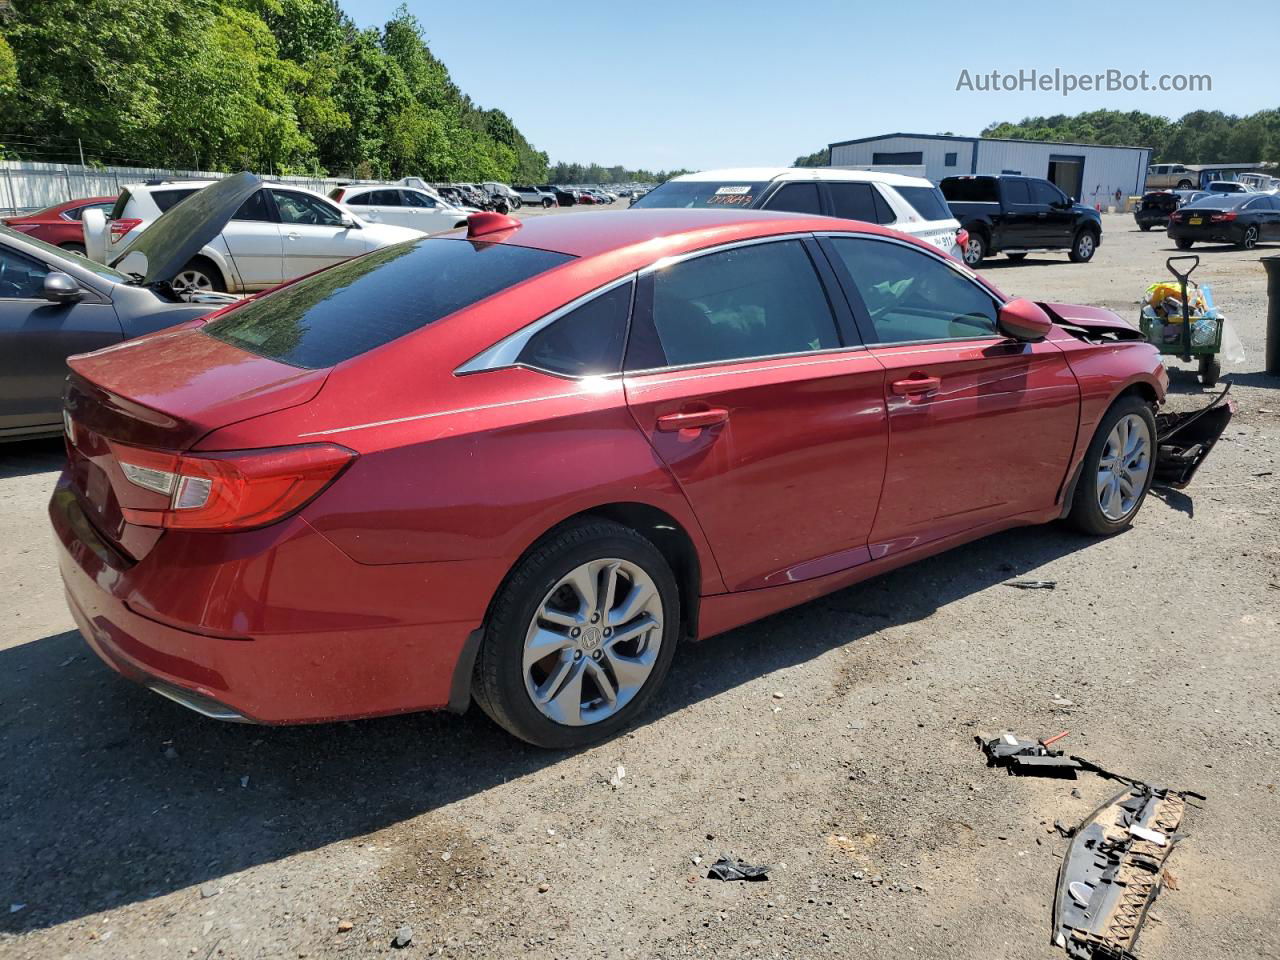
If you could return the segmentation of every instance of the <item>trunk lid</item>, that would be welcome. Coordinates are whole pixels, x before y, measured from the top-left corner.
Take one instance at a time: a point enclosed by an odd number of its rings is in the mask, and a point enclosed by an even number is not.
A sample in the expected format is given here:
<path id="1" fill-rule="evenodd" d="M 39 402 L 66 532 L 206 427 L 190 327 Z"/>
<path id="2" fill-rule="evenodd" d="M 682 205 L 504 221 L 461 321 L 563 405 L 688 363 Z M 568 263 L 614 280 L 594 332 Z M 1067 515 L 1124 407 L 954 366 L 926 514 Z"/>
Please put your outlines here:
<path id="1" fill-rule="evenodd" d="M 131 559 L 140 559 L 162 534 L 160 529 L 127 524 L 120 508 L 155 509 L 158 495 L 131 483 L 124 475 L 111 447 L 112 442 L 175 453 L 187 451 L 208 433 L 226 425 L 308 402 L 320 391 L 329 370 L 304 370 L 251 354 L 202 333 L 197 326 L 162 333 L 68 359 L 71 370 L 63 396 L 70 483 L 94 527 Z"/>

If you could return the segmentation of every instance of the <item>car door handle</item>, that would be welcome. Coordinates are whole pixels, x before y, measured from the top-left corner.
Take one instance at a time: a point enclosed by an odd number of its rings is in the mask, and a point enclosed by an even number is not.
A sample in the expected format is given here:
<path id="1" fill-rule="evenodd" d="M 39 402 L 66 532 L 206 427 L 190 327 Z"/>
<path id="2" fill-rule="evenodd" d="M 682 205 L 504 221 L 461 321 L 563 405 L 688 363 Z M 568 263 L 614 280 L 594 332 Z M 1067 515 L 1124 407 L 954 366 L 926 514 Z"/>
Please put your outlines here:
<path id="1" fill-rule="evenodd" d="M 729 417 L 728 410 L 721 408 L 666 414 L 658 417 L 656 422 L 657 430 L 664 432 L 674 432 L 687 429 L 700 429 L 727 422 Z"/>
<path id="2" fill-rule="evenodd" d="M 939 377 L 914 377 L 895 381 L 891 383 L 892 392 L 897 395 L 903 396 L 926 395 L 935 393 L 939 390 L 941 382 Z"/>
<path id="3" fill-rule="evenodd" d="M 300 238 L 300 234 L 295 231 L 291 231 L 286 234 L 288 239 L 293 239 L 295 240 Z"/>

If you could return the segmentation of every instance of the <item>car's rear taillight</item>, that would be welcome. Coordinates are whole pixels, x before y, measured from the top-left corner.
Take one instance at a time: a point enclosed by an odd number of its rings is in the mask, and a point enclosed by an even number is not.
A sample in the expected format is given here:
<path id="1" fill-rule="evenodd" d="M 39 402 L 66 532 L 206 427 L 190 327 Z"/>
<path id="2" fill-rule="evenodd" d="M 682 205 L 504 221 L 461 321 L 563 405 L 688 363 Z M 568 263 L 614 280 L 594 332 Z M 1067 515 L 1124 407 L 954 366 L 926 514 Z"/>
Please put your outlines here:
<path id="1" fill-rule="evenodd" d="M 969 241 L 969 232 L 962 228 L 957 231 L 955 238 L 955 243 L 963 253 Z"/>
<path id="2" fill-rule="evenodd" d="M 345 189 L 341 188 L 337 188 L 330 194 L 330 198 L 336 202 L 341 202 L 345 194 Z"/>
<path id="3" fill-rule="evenodd" d="M 110 442 L 111 451 L 128 482 L 158 495 L 156 508 L 122 507 L 126 521 L 142 526 L 198 530 L 224 531 L 259 527 L 279 521 L 307 504 L 340 474 L 358 455 L 352 450 L 333 444 L 313 444 L 244 451 L 192 454 L 175 454 Z"/>
<path id="4" fill-rule="evenodd" d="M 1211 222 L 1227 222 L 1234 221 L 1237 217 L 1237 212 L 1233 211 L 1228 212 L 1211 214 L 1209 218 Z"/>
<path id="5" fill-rule="evenodd" d="M 133 229 L 141 223 L 141 219 L 133 218 L 122 218 L 113 220 L 109 222 L 109 230 L 112 242 L 117 243 Z"/>

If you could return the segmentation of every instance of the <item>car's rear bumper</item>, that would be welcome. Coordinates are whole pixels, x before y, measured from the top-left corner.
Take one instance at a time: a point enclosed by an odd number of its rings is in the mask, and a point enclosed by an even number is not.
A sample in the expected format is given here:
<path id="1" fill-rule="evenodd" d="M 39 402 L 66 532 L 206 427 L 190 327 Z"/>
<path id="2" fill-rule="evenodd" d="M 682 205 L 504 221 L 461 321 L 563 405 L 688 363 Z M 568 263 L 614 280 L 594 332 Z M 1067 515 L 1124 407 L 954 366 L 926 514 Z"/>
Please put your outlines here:
<path id="1" fill-rule="evenodd" d="M 1243 228 L 1234 224 L 1207 224 L 1195 226 L 1170 222 L 1167 229 L 1167 235 L 1171 240 L 1183 239 L 1201 242 L 1212 242 L 1239 243 L 1243 236 Z"/>
<path id="2" fill-rule="evenodd" d="M 127 563 L 95 532 L 66 483 L 60 483 L 49 506 L 68 604 L 81 634 L 102 660 L 121 674 L 210 717 L 274 724 L 317 722 L 448 707 L 460 654 L 483 615 L 432 622 L 420 612 L 433 605 L 422 594 L 444 597 L 435 606 L 455 615 L 471 571 L 433 563 L 431 572 L 418 574 L 418 597 L 406 596 L 403 564 L 378 567 L 357 564 L 304 523 L 250 543 L 271 545 L 247 564 L 216 554 L 207 571 L 156 548 L 137 564 Z M 229 619 L 215 631 L 207 625 L 171 621 L 171 611 L 229 609 Z M 166 613 L 150 608 L 162 595 L 196 593 Z M 242 634 L 224 629 L 239 622 L 249 628 Z M 332 569 L 314 569 L 317 555 Z"/>

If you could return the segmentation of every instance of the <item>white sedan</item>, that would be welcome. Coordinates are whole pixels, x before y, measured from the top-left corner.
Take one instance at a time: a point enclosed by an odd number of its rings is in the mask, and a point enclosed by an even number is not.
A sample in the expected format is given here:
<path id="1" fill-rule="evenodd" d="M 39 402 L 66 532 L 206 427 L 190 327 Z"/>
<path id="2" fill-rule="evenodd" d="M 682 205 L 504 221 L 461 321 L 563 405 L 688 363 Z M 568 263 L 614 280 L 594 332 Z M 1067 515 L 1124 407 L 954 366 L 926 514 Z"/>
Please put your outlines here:
<path id="1" fill-rule="evenodd" d="M 370 251 L 422 235 L 424 231 L 365 221 L 320 195 L 300 187 L 267 182 L 244 201 L 219 234 L 200 248 L 169 282 L 177 294 L 201 291 L 254 292 Z M 115 263 L 164 212 L 187 200 L 214 181 L 161 181 L 126 185 L 109 214 L 87 210 L 83 228 L 89 257 L 107 264 Z"/>
<path id="2" fill-rule="evenodd" d="M 392 224 L 428 233 L 439 233 L 466 226 L 467 215 L 474 211 L 458 207 L 428 190 L 405 185 L 359 185 L 334 188 L 328 196 L 367 222 Z"/>

